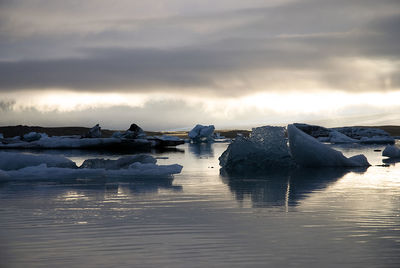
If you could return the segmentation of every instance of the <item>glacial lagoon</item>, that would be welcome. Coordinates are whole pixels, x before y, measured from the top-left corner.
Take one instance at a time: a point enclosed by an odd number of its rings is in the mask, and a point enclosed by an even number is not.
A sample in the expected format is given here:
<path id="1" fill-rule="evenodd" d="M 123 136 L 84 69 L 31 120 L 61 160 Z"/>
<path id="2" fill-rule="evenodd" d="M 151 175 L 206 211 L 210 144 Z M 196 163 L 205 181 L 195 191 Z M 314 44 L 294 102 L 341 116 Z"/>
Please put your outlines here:
<path id="1" fill-rule="evenodd" d="M 332 147 L 343 152 L 345 156 L 364 154 L 372 166 L 366 169 L 319 168 L 299 169 L 293 172 L 283 170 L 258 174 L 226 174 L 220 171 L 218 157 L 227 149 L 228 143 L 199 144 L 185 144 L 168 151 L 153 151 L 151 155 L 158 158 L 158 164 L 179 164 L 183 166 L 182 172 L 169 178 L 107 180 L 107 178 L 65 180 L 51 177 L 33 181 L 23 180 L 0 182 L 0 267 L 300 267 L 400 267 L 400 162 L 383 160 L 382 151 L 385 145 L 336 145 Z M 88 158 L 99 157 L 116 159 L 122 156 L 114 153 L 74 150 L 44 152 L 67 157 L 79 164 Z"/>

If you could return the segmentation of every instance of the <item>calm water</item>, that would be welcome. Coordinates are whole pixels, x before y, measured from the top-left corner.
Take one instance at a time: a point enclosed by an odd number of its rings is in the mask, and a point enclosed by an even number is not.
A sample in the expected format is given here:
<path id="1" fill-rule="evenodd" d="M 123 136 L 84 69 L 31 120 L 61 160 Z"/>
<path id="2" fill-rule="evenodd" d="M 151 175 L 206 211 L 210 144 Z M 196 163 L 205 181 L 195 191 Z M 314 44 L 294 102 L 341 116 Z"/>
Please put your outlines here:
<path id="1" fill-rule="evenodd" d="M 218 158 L 228 145 L 220 144 L 197 146 L 186 144 L 179 146 L 180 150 L 153 154 L 169 158 L 157 160 L 159 164 L 179 163 L 184 166 L 182 173 L 170 179 L 131 182 L 127 181 L 98 182 L 81 180 L 57 182 L 51 179 L 40 182 L 11 182 L 0 184 L 0 267 L 251 267 L 400 267 L 400 163 L 390 163 L 389 167 L 375 166 L 382 164 L 381 152 L 373 152 L 385 146 L 335 146 L 347 155 L 365 153 L 372 165 L 366 170 L 347 171 L 335 169 L 299 170 L 290 174 L 286 172 L 249 176 L 220 175 Z M 66 151 L 53 153 L 64 155 L 79 163 L 90 156 L 116 158 L 119 155 L 96 154 L 92 152 Z"/>

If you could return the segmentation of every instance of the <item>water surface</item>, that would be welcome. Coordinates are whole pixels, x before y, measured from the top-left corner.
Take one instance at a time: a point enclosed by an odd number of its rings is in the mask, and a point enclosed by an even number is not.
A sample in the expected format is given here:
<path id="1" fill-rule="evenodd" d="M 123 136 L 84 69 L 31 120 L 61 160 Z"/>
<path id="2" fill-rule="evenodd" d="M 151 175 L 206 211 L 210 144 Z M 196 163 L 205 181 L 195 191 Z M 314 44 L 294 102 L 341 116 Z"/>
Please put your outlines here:
<path id="1" fill-rule="evenodd" d="M 13 181 L 0 184 L 0 267 L 245 267 L 400 267 L 400 163 L 393 162 L 383 168 L 381 152 L 373 152 L 385 146 L 334 146 L 348 156 L 363 152 L 373 166 L 365 170 L 315 169 L 276 172 L 254 175 L 220 175 L 218 159 L 228 144 L 196 145 L 185 144 L 172 151 L 162 152 L 152 152 L 154 156 L 169 158 L 157 160 L 159 164 L 177 163 L 184 166 L 182 173 L 169 179 L 96 181 L 90 180 L 59 181 L 55 178 L 46 178 L 42 181 L 33 182 Z M 65 155 L 80 164 L 83 160 L 92 157 L 119 158 L 118 154 L 72 151 L 53 151 L 52 153 Z"/>

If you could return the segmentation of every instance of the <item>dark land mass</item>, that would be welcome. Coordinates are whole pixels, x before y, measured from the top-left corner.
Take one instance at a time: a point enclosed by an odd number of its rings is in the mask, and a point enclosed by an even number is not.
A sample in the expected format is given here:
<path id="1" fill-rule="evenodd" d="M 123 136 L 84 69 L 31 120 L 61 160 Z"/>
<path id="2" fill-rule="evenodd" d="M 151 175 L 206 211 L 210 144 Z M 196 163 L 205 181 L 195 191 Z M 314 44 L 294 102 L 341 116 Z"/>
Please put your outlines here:
<path id="1" fill-rule="evenodd" d="M 6 126 L 0 127 L 0 133 L 2 133 L 5 138 L 9 138 L 17 136 L 21 136 L 30 132 L 46 133 L 49 136 L 63 136 L 78 135 L 83 136 L 89 132 L 90 128 L 84 127 L 51 127 L 29 126 L 18 125 L 16 126 Z M 183 139 L 188 138 L 188 131 L 169 131 L 165 132 L 145 131 L 146 135 L 150 136 L 165 135 L 175 136 Z M 227 138 L 235 138 L 239 132 L 244 136 L 248 136 L 251 131 L 247 130 L 216 130 L 215 132 L 219 133 Z M 102 137 L 110 137 L 116 130 L 101 129 Z"/>
<path id="2" fill-rule="evenodd" d="M 50 136 L 60 136 L 79 135 L 84 136 L 91 129 L 86 127 L 50 127 L 30 126 L 26 126 L 18 125 L 16 126 L 6 126 L 0 127 L 0 131 L 4 136 L 6 138 L 12 137 L 19 136 L 32 132 L 45 133 Z M 188 138 L 188 131 L 168 131 L 164 132 L 162 131 L 158 132 L 154 131 L 145 131 L 146 135 L 150 136 L 165 135 L 175 136 L 183 139 Z M 227 138 L 235 138 L 239 133 L 244 136 L 248 136 L 251 131 L 249 130 L 216 130 L 215 132 Z M 400 136 L 400 126 L 388 125 L 384 126 L 373 126 L 375 128 L 379 128 L 386 131 L 393 136 Z M 116 130 L 101 129 L 102 133 L 102 137 L 110 137 Z M 373 128 L 370 126 L 361 126 L 367 128 Z"/>

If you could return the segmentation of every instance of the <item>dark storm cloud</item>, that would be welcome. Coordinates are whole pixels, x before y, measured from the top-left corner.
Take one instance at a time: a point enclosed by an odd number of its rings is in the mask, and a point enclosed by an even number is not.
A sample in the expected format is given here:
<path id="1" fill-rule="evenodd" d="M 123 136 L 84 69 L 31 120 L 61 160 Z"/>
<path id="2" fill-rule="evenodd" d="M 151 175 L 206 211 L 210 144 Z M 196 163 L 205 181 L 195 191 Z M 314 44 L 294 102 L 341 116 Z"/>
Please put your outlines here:
<path id="1" fill-rule="evenodd" d="M 0 90 L 4 92 L 29 89 L 64 88 L 81 91 L 114 91 L 147 92 L 151 91 L 196 93 L 213 94 L 246 94 L 270 88 L 264 81 L 282 81 L 299 79 L 299 72 L 308 74 L 304 78 L 332 88 L 340 88 L 355 92 L 373 90 L 391 89 L 399 86 L 398 81 L 400 49 L 398 45 L 400 37 L 400 5 L 398 1 L 333 1 L 314 0 L 310 1 L 295 1 L 272 7 L 242 8 L 215 12 L 211 9 L 195 15 L 183 12 L 178 15 L 152 18 L 113 20 L 105 25 L 100 19 L 93 22 L 97 30 L 83 34 L 79 28 L 68 28 L 68 34 L 40 25 L 44 30 L 37 33 L 19 33 L 18 25 L 11 24 L 2 27 L 0 46 L 8 54 L 0 53 L 4 60 L 0 62 Z M 363 76 L 364 69 L 355 70 L 352 61 L 356 58 L 388 61 L 395 66 L 391 72 L 378 75 L 369 86 L 358 87 L 352 84 L 366 83 Z M 25 57 L 11 57 L 6 55 L 16 55 L 21 51 L 26 53 Z M 19 39 L 3 37 L 19 35 L 24 35 Z M 52 5 L 51 10 L 60 12 L 56 5 Z M 239 85 L 232 85 L 230 81 L 240 81 Z M 54 56 L 49 58 L 46 54 L 46 49 Z M 90 28 L 87 23 L 82 28 Z"/>

